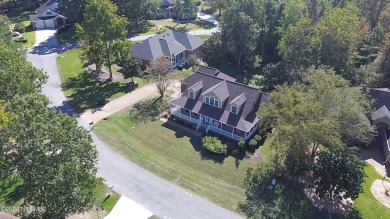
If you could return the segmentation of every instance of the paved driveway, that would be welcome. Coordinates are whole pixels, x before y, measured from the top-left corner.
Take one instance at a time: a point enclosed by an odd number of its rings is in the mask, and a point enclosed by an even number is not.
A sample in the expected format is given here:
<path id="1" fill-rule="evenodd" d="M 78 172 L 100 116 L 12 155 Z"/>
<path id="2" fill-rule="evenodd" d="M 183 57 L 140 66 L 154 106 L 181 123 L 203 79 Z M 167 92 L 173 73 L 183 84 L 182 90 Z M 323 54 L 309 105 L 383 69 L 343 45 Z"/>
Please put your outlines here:
<path id="1" fill-rule="evenodd" d="M 115 191 L 130 198 L 143 206 L 155 214 L 163 218 L 194 219 L 220 219 L 241 218 L 240 216 L 188 192 L 180 187 L 169 182 L 161 178 L 138 166 L 126 159 L 106 145 L 92 132 L 90 132 L 99 153 L 98 170 L 98 176 L 105 178 L 108 184 L 114 186 Z M 51 106 L 61 109 L 65 113 L 72 114 L 72 110 L 67 104 L 66 100 L 61 88 L 61 82 L 58 73 L 56 62 L 56 57 L 63 52 L 76 46 L 75 44 L 60 45 L 56 39 L 52 30 L 36 31 L 36 36 L 37 42 L 35 47 L 29 50 L 28 55 L 28 60 L 32 62 L 34 66 L 46 72 L 49 77 L 47 84 L 44 86 L 42 92 L 47 95 L 52 103 Z M 78 118 L 79 125 L 89 129 L 87 122 Z"/>

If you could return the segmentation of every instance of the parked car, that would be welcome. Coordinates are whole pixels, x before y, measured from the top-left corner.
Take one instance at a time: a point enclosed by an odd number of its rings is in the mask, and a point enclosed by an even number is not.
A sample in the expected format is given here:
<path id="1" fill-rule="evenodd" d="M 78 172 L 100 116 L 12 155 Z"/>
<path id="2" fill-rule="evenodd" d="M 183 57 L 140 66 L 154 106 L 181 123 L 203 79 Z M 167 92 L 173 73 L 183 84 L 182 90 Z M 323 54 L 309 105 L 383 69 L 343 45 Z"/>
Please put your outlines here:
<path id="1" fill-rule="evenodd" d="M 17 42 L 21 42 L 26 43 L 27 41 L 27 39 L 25 38 L 18 32 L 13 31 L 11 34 L 12 38 L 13 41 Z"/>

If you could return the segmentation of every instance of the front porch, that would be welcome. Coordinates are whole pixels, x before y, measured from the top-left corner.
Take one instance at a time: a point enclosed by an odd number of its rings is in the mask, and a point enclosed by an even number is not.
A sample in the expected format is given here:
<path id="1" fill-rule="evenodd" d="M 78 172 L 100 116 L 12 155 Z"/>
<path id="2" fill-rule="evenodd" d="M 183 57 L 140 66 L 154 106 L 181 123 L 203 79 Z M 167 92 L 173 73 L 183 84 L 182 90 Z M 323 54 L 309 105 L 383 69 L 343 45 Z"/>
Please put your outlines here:
<path id="1" fill-rule="evenodd" d="M 182 108 L 179 106 L 173 106 L 171 109 L 171 114 L 177 118 L 196 125 L 196 131 L 200 130 L 204 126 L 206 134 L 210 131 L 221 135 L 228 138 L 238 141 L 243 140 L 245 141 L 252 137 L 259 127 L 256 125 L 248 132 L 243 131 L 227 124 L 225 124 L 203 115 L 195 113 L 189 110 Z"/>

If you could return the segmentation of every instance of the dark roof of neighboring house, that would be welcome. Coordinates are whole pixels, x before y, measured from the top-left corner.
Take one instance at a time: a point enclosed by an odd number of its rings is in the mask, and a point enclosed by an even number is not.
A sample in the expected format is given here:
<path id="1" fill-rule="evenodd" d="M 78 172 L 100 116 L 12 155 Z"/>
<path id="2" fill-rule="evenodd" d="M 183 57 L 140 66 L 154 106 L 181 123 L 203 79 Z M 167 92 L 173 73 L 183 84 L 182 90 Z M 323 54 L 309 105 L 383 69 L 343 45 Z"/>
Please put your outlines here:
<path id="1" fill-rule="evenodd" d="M 55 0 L 49 0 L 47 1 L 39 7 L 36 11 L 37 15 L 39 16 L 43 13 L 47 11 L 52 4 L 55 3 Z"/>
<path id="2" fill-rule="evenodd" d="M 230 76 L 219 71 L 218 69 L 206 66 L 199 66 L 197 72 L 200 72 L 209 75 L 215 76 L 225 80 L 232 81 L 232 82 L 236 81 L 236 79 Z"/>
<path id="3" fill-rule="evenodd" d="M 373 105 L 375 110 L 379 109 L 380 108 L 383 106 L 386 106 L 389 110 L 390 108 L 390 89 L 388 88 L 372 88 L 369 93 L 370 93 L 371 98 L 375 101 Z"/>
<path id="4" fill-rule="evenodd" d="M 200 47 L 204 42 L 204 40 L 200 38 L 190 34 L 186 32 L 170 30 L 165 32 L 151 37 L 143 41 L 142 43 L 134 45 L 131 51 L 131 54 L 136 57 L 148 60 L 156 59 L 163 56 L 171 56 L 182 52 L 186 50 L 192 51 Z"/>
<path id="5" fill-rule="evenodd" d="M 160 8 L 162 9 L 170 7 L 174 5 L 174 0 L 163 0 L 161 5 Z"/>
<path id="6" fill-rule="evenodd" d="M 209 117 L 239 129 L 243 131 L 248 132 L 259 119 L 256 114 L 257 111 L 260 106 L 268 102 L 268 95 L 259 90 L 242 84 L 227 80 L 211 75 L 197 71 L 193 74 L 183 80 L 183 83 L 187 86 L 183 93 L 179 97 L 172 100 L 171 103 L 192 111 Z M 213 92 L 226 99 L 223 103 L 221 108 L 217 108 L 206 104 L 202 102 L 201 94 L 205 93 L 212 88 L 214 88 Z M 188 88 L 199 83 L 201 81 L 203 86 L 197 94 L 195 99 L 188 98 Z M 231 113 L 230 108 L 230 102 L 240 100 L 244 95 L 246 100 L 242 103 L 238 114 Z"/>
<path id="7" fill-rule="evenodd" d="M 42 20 L 53 20 L 59 18 L 66 19 L 66 17 L 62 15 L 58 14 L 57 15 L 48 17 L 41 18 L 36 15 L 30 15 L 30 21 L 32 22 Z"/>

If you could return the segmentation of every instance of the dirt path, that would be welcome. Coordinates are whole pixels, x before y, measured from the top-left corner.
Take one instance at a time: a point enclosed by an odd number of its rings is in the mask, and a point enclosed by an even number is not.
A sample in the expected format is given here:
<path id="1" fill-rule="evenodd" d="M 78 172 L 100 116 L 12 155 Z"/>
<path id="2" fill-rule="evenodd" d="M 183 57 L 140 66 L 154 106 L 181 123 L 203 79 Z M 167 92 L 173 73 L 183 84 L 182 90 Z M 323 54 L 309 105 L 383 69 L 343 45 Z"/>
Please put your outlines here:
<path id="1" fill-rule="evenodd" d="M 81 119 L 86 122 L 95 124 L 101 120 L 117 112 L 133 105 L 141 100 L 150 98 L 158 95 L 158 93 L 155 84 L 150 84 L 135 90 L 131 92 L 108 103 L 100 108 L 89 110 L 80 115 Z M 168 89 L 170 91 L 174 93 L 170 96 L 176 96 L 180 91 L 180 81 L 175 80 Z"/>

